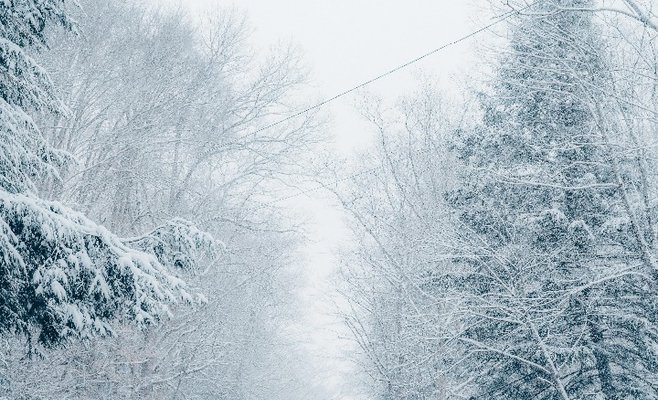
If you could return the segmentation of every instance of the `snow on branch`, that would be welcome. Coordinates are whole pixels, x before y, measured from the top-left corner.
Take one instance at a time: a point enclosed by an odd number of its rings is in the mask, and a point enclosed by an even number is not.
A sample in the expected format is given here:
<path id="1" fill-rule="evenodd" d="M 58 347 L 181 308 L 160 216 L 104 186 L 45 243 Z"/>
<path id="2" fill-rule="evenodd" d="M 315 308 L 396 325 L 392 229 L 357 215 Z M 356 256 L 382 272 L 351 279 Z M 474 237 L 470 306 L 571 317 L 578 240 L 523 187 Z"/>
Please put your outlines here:
<path id="1" fill-rule="evenodd" d="M 147 246 L 155 241 L 142 239 L 142 247 L 132 248 L 115 235 L 82 215 L 57 203 L 37 199 L 24 195 L 0 191 L 0 307 L 0 331 L 31 335 L 36 331 L 37 341 L 45 345 L 55 345 L 70 338 L 112 333 L 109 324 L 112 320 L 135 321 L 139 324 L 150 324 L 170 315 L 169 305 L 177 303 L 203 301 L 203 296 L 190 294 L 184 282 L 167 270 L 169 264 L 191 267 L 192 259 L 184 253 L 192 249 L 202 235 L 189 226 L 180 223 L 176 226 L 181 233 L 185 229 L 196 234 L 196 239 L 191 237 L 172 241 L 166 246 Z M 175 235 L 166 235 L 157 230 L 147 237 L 173 239 Z M 173 263 L 165 261 L 171 253 L 175 255 Z"/>
<path id="2" fill-rule="evenodd" d="M 188 272 L 198 272 L 199 267 L 205 264 L 210 264 L 218 257 L 220 250 L 225 245 L 216 240 L 209 234 L 196 228 L 192 223 L 183 219 L 177 218 L 162 225 L 145 235 L 133 238 L 125 239 L 123 243 L 155 255 L 162 264 L 168 267 Z"/>
<path id="3" fill-rule="evenodd" d="M 48 145 L 31 118 L 19 107 L 10 105 L 0 97 L 0 188 L 13 193 L 24 192 L 35 192 L 33 178 L 48 176 L 59 177 L 58 168 L 72 162 L 73 157 L 65 152 L 54 149 Z"/>

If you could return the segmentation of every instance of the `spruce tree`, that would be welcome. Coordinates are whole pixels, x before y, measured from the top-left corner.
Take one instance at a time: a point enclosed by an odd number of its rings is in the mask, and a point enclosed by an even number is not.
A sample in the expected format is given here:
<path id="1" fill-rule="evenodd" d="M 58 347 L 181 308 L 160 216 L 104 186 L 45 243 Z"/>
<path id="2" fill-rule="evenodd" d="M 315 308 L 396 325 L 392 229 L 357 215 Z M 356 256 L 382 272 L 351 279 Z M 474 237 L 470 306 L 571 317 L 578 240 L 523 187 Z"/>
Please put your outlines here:
<path id="1" fill-rule="evenodd" d="M 73 161 L 71 156 L 50 147 L 32 118 L 37 113 L 66 114 L 66 108 L 59 100 L 47 73 L 27 53 L 47 46 L 47 34 L 50 27 L 58 25 L 71 32 L 76 26 L 67 13 L 67 2 L 63 0 L 9 0 L 0 2 L 0 333 L 27 335 L 29 345 L 38 343 L 49 346 L 62 343 L 70 338 L 82 338 L 110 332 L 111 321 L 131 320 L 146 324 L 170 313 L 169 305 L 180 300 L 193 300 L 183 282 L 173 274 L 176 269 L 194 268 L 194 254 L 212 245 L 212 240 L 186 223 L 179 221 L 164 226 L 143 237 L 124 240 L 62 204 L 41 199 L 36 188 L 35 181 L 47 174 L 56 176 L 63 163 Z"/>
<path id="2" fill-rule="evenodd" d="M 458 221 L 470 250 L 460 261 L 464 273 L 452 280 L 453 287 L 464 294 L 466 306 L 463 335 L 458 340 L 464 345 L 469 365 L 477 375 L 473 398 L 570 399 L 590 398 L 621 399 L 656 398 L 656 343 L 655 282 L 638 273 L 642 258 L 640 244 L 630 232 L 630 217 L 621 182 L 636 183 L 637 177 L 633 163 L 618 157 L 612 132 L 607 132 L 605 119 L 615 118 L 604 93 L 612 87 L 609 68 L 602 50 L 604 45 L 590 14 L 576 10 L 592 7 L 590 0 L 550 0 L 534 6 L 532 15 L 520 16 L 512 28 L 509 52 L 502 59 L 489 93 L 481 95 L 483 118 L 478 129 L 458 135 L 456 151 L 469 168 L 463 185 L 446 195 L 458 214 Z"/>

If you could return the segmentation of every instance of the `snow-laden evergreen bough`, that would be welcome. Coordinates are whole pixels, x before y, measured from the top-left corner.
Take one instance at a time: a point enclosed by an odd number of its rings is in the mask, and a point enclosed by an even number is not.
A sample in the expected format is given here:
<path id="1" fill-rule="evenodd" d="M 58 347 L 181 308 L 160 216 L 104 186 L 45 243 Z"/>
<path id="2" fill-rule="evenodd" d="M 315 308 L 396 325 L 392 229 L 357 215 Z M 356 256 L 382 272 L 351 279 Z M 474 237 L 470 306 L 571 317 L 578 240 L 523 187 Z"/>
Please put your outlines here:
<path id="1" fill-rule="evenodd" d="M 58 203 L 39 199 L 34 180 L 47 174 L 56 176 L 59 166 L 72 161 L 70 156 L 49 147 L 29 114 L 35 112 L 67 113 L 57 97 L 47 73 L 28 56 L 25 49 L 45 47 L 45 30 L 52 25 L 59 25 L 68 30 L 75 30 L 75 23 L 67 16 L 65 0 L 5 0 L 0 3 L 0 333 L 26 334 L 32 344 L 33 340 L 45 345 L 54 345 L 68 339 L 108 333 L 112 320 L 133 320 L 144 325 L 170 314 L 169 306 L 175 302 L 203 300 L 203 296 L 191 294 L 184 282 L 174 275 L 175 268 L 194 269 L 200 256 L 214 254 L 215 243 L 211 238 L 183 221 L 176 221 L 159 228 L 144 237 L 123 240 L 84 216 Z"/>

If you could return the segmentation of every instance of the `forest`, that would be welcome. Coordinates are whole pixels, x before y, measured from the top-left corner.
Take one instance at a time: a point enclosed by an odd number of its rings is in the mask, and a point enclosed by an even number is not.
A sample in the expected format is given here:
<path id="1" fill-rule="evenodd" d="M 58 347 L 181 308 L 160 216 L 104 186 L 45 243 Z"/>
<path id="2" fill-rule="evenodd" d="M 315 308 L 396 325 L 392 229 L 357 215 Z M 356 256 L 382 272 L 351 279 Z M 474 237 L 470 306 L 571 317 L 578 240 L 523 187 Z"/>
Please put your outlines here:
<path id="1" fill-rule="evenodd" d="M 436 37 L 437 49 L 317 102 L 308 63 L 293 41 L 254 46 L 249 16 L 237 7 L 216 7 L 197 16 L 184 7 L 140 0 L 0 0 L 0 399 L 452 400 L 611 400 L 658 399 L 658 136 L 658 55 L 658 4 L 652 0 L 475 0 L 484 18 L 453 42 Z M 449 47 L 461 46 L 475 40 L 476 60 L 454 90 L 439 79 L 418 78 L 415 92 L 379 95 L 359 91 L 381 80 L 391 80 L 406 67 L 430 64 Z M 351 96 L 372 141 L 348 155 L 332 150 L 331 103 Z M 309 214 L 338 213 L 346 233 L 328 261 L 309 254 L 311 232 L 306 202 L 314 206 Z M 320 280 L 320 263 L 332 263 L 329 292 L 317 297 L 326 315 L 309 317 L 309 283 Z M 332 354 L 314 351 L 312 337 L 320 331 L 331 339 Z M 323 317 L 339 322 L 335 332 L 319 325 Z"/>

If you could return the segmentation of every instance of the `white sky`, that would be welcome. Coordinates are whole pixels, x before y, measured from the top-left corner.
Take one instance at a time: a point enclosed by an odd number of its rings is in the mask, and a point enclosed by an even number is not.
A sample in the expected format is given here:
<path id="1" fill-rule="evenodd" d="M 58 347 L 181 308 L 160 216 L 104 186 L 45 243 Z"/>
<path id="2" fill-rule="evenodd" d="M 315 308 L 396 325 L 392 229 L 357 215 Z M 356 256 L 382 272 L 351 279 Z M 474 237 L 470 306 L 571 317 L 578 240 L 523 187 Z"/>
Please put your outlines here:
<path id="1" fill-rule="evenodd" d="M 265 48 L 273 43 L 290 40 L 301 48 L 305 63 L 311 70 L 310 82 L 317 90 L 318 99 L 330 97 L 459 37 L 471 31 L 475 25 L 467 16 L 475 9 L 469 0 L 336 0 L 329 1 L 307 0 L 170 0 L 197 11 L 213 7 L 234 7 L 246 11 L 250 25 L 253 30 L 252 43 L 257 47 Z M 460 76 L 466 65 L 465 56 L 468 45 L 463 44 L 445 50 L 404 71 L 368 87 L 370 91 L 393 98 L 413 87 L 419 69 L 441 77 Z M 331 114 L 334 127 L 331 132 L 337 140 L 338 148 L 344 151 L 367 142 L 362 131 L 365 127 L 353 111 L 354 96 L 348 96 L 326 108 Z"/>
<path id="2" fill-rule="evenodd" d="M 252 44 L 263 49 L 278 41 L 291 41 L 301 47 L 306 66 L 311 70 L 310 81 L 318 100 L 330 97 L 460 37 L 487 22 L 476 22 L 471 16 L 477 10 L 469 0 L 338 0 L 329 1 L 296 0 L 179 0 L 181 4 L 195 12 L 210 7 L 234 7 L 246 11 L 250 25 L 253 30 Z M 341 354 L 339 347 L 344 347 L 345 343 L 338 341 L 336 330 L 341 328 L 336 318 L 327 314 L 333 311 L 327 304 L 326 295 L 332 290 L 331 277 L 336 264 L 331 251 L 344 240 L 347 234 L 339 212 L 332 207 L 327 199 L 320 195 L 313 198 L 297 198 L 297 202 L 313 216 L 310 230 L 312 238 L 305 250 L 308 261 L 306 270 L 308 283 L 302 294 L 305 301 L 307 328 L 312 350 L 317 353 L 316 359 L 328 373 L 324 383 L 337 399 L 357 398 L 345 377 L 350 374 L 348 364 L 331 358 Z M 396 73 L 368 87 L 368 91 L 386 99 L 392 100 L 414 89 L 419 72 L 435 76 L 451 89 L 455 89 L 454 80 L 464 77 L 469 67 L 474 41 L 470 40 L 431 56 L 407 70 Z M 367 149 L 370 134 L 368 125 L 361 121 L 354 109 L 355 96 L 348 96 L 327 106 L 325 110 L 331 117 L 329 132 L 339 153 L 345 154 L 356 148 Z"/>

